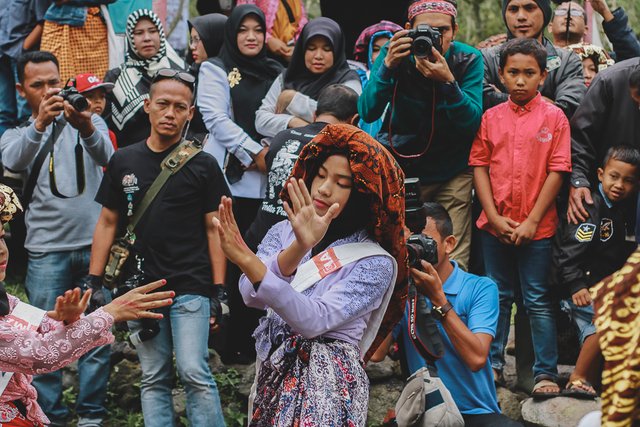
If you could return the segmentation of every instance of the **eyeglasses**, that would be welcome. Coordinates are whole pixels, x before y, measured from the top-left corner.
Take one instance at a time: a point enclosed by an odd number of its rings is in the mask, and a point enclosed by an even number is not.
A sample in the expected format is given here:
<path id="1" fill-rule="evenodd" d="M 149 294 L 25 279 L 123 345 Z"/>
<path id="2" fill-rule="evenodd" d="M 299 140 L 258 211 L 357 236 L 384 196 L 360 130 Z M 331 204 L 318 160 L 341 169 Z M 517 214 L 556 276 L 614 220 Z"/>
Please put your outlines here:
<path id="1" fill-rule="evenodd" d="M 195 78 L 192 74 L 182 71 L 169 68 L 165 68 L 158 71 L 152 80 L 152 83 L 162 80 L 167 79 L 173 79 L 177 80 L 193 89 L 195 82 Z"/>
<path id="2" fill-rule="evenodd" d="M 192 47 L 197 46 L 202 40 L 201 38 L 197 37 L 192 37 L 189 46 Z"/>
<path id="3" fill-rule="evenodd" d="M 563 8 L 559 8 L 554 11 L 554 15 L 564 17 L 562 16 L 567 16 L 567 13 L 570 12 L 570 16 L 575 17 L 583 17 L 584 19 L 584 13 L 582 10 L 573 8 L 571 9 Z"/>

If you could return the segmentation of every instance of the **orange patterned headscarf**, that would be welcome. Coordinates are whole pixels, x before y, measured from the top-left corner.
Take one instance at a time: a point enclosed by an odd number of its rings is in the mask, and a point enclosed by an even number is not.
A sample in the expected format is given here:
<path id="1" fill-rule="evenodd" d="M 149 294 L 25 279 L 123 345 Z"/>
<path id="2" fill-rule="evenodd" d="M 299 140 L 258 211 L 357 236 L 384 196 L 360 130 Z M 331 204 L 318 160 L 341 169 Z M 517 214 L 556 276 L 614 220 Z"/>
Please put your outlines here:
<path id="1" fill-rule="evenodd" d="M 292 177 L 303 179 L 309 188 L 315 172 L 318 168 L 317 161 L 324 159 L 325 154 L 337 151 L 346 153 L 353 177 L 353 188 L 357 191 L 371 196 L 372 228 L 373 238 L 396 259 L 398 266 L 398 274 L 392 296 L 376 337 L 364 358 L 366 362 L 402 316 L 407 294 L 408 264 L 403 228 L 405 217 L 404 173 L 393 157 L 384 147 L 365 132 L 354 126 L 343 124 L 329 124 L 311 142 L 304 147 L 292 171 Z M 290 203 L 288 194 L 284 189 L 281 194 L 282 199 Z"/>

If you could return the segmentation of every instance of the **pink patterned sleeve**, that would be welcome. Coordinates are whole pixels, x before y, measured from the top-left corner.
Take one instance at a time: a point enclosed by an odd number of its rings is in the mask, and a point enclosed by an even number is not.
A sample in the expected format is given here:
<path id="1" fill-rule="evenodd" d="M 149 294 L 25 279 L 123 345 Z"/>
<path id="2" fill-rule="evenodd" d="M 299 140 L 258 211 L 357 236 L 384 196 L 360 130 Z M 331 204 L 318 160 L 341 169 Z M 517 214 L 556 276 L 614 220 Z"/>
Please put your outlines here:
<path id="1" fill-rule="evenodd" d="M 114 338 L 110 330 L 113 323 L 113 317 L 102 309 L 98 309 L 92 313 L 67 326 L 60 322 L 54 321 L 46 316 L 37 331 L 17 328 L 7 323 L 0 316 L 0 370 L 7 372 L 16 372 L 32 375 L 54 371 L 73 362 L 92 348 L 113 342 Z M 10 296 L 12 309 L 15 304 L 15 298 Z"/>

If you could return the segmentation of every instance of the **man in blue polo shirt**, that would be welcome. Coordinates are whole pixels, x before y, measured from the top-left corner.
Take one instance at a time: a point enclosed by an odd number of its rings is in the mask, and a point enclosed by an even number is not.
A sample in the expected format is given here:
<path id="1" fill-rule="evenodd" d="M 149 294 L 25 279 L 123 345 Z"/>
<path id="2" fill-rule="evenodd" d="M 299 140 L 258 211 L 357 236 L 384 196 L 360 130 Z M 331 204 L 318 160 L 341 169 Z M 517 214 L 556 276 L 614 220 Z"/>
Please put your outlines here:
<path id="1" fill-rule="evenodd" d="M 425 203 L 427 222 L 422 233 L 436 241 L 438 250 L 438 261 L 434 266 L 422 260 L 422 271 L 412 268 L 411 273 L 418 292 L 430 300 L 437 323 L 446 349 L 443 358 L 435 363 L 444 385 L 448 388 L 464 419 L 466 427 L 483 426 L 520 426 L 522 425 L 502 415 L 498 404 L 489 355 L 490 344 L 495 335 L 499 311 L 497 285 L 489 279 L 469 274 L 459 268 L 457 263 L 449 258 L 456 245 L 451 218 L 443 207 L 437 203 Z M 392 334 L 403 347 L 408 369 L 412 374 L 425 365 L 425 361 L 418 353 L 408 335 L 408 319 L 406 310 L 403 318 Z M 386 350 L 391 341 L 389 336 L 386 346 L 382 346 Z M 372 360 L 379 356 L 380 349 Z"/>

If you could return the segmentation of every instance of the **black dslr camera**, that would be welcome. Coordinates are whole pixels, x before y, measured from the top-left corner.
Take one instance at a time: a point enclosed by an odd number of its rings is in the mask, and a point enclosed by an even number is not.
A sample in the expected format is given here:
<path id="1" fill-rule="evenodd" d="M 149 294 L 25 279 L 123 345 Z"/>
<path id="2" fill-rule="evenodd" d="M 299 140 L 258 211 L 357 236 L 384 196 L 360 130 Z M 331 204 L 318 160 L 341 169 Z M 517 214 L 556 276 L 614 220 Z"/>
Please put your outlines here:
<path id="1" fill-rule="evenodd" d="M 405 223 L 412 233 L 406 244 L 408 252 L 409 267 L 421 269 L 421 260 L 425 260 L 434 266 L 438 261 L 437 244 L 435 240 L 421 233 L 426 224 L 426 214 L 419 197 L 420 185 L 418 178 L 407 178 L 405 181 Z"/>
<path id="2" fill-rule="evenodd" d="M 432 47 L 434 47 L 442 54 L 442 40 L 440 31 L 437 30 L 427 24 L 420 24 L 414 29 L 410 30 L 407 36 L 413 38 L 411 50 L 415 58 L 426 58 L 433 59 L 432 51 Z"/>
<path id="3" fill-rule="evenodd" d="M 64 89 L 63 89 L 57 94 L 65 100 L 69 102 L 76 111 L 81 112 L 85 111 L 89 108 L 89 104 L 87 100 L 83 95 L 79 93 L 75 85 L 76 84 L 75 79 L 71 78 L 66 84 Z"/>

